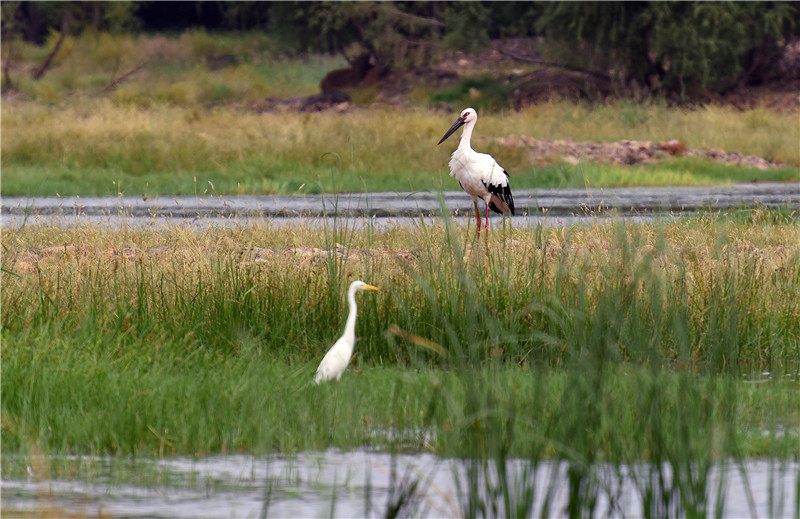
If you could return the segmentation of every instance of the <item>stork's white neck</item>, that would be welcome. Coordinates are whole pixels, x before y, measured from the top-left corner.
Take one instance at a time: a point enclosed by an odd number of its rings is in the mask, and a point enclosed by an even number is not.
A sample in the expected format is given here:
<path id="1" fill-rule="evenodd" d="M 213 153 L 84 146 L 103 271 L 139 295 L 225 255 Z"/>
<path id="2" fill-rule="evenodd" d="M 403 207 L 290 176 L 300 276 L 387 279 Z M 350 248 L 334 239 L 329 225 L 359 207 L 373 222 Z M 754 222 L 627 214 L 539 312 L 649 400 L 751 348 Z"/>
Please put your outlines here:
<path id="1" fill-rule="evenodd" d="M 471 145 L 471 137 L 475 124 L 476 120 L 471 120 L 463 125 L 463 129 L 462 134 L 458 148 L 462 150 L 472 150 Z"/>

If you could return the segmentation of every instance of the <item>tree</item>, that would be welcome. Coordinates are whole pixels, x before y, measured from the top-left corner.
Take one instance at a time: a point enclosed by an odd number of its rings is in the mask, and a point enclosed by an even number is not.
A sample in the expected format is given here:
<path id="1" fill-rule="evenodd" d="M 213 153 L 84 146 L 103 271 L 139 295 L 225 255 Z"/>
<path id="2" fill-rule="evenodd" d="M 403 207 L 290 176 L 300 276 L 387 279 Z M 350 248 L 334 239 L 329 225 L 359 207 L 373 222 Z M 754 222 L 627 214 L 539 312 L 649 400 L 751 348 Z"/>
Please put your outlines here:
<path id="1" fill-rule="evenodd" d="M 354 44 L 361 48 L 354 53 L 359 54 L 364 50 L 371 54 L 376 68 L 381 71 L 402 68 L 418 63 L 429 55 L 431 42 L 437 40 L 445 25 L 436 14 L 444 8 L 435 3 L 397 3 L 364 1 L 366 2 L 325 2 L 317 3 L 295 2 L 280 2 L 273 4 L 270 13 L 273 28 L 289 46 L 302 50 L 346 53 Z"/>
<path id="2" fill-rule="evenodd" d="M 24 2 L 9 2 L 16 4 L 19 15 L 15 20 L 26 41 L 41 45 L 51 30 L 62 30 L 64 26 L 64 19 L 68 17 L 70 34 L 79 34 L 85 30 L 106 31 L 113 33 L 135 30 L 140 27 L 140 18 L 135 14 L 139 6 L 139 2 L 96 2 L 88 1 L 54 2 L 50 1 L 40 2 L 22 1 Z"/>
<path id="3" fill-rule="evenodd" d="M 615 2 L 593 3 L 558 2 L 545 4 L 536 26 L 550 42 L 566 44 L 572 63 L 603 72 L 608 72 L 619 85 L 625 88 L 643 88 L 653 94 L 670 94 L 682 99 L 695 96 L 706 90 L 722 92 L 737 86 L 749 86 L 763 82 L 775 72 L 780 54 L 798 26 L 798 7 L 792 3 L 772 2 Z"/>

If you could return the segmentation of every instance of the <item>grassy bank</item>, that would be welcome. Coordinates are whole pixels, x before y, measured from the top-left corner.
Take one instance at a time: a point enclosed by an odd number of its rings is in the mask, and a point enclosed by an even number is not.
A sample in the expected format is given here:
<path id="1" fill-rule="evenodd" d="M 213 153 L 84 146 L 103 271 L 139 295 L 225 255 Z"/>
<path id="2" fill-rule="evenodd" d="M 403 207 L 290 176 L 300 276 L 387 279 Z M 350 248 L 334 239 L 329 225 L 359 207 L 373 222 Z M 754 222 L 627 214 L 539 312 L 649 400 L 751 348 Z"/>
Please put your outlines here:
<path id="1" fill-rule="evenodd" d="M 422 109 L 391 110 L 375 109 L 344 114 L 253 113 L 232 108 L 200 109 L 165 104 L 144 109 L 107 99 L 77 99 L 50 107 L 35 103 L 5 102 L 2 109 L 3 194 L 7 196 L 140 195 L 201 194 L 206 191 L 221 194 L 286 193 L 329 191 L 377 191 L 458 188 L 447 175 L 446 164 L 453 146 L 435 146 L 454 115 Z M 593 108 L 554 102 L 516 112 L 482 114 L 474 147 L 494 155 L 511 174 L 514 188 L 634 185 L 673 185 L 712 184 L 736 181 L 800 180 L 796 143 L 800 136 L 794 115 L 755 110 L 744 114 L 722 106 L 689 111 L 652 106 L 634 106 L 640 118 L 629 123 L 622 105 Z M 648 166 L 611 166 L 557 163 L 534 165 L 526 149 L 501 146 L 491 138 L 523 133 L 537 138 L 587 140 L 649 139 L 653 141 L 679 139 L 692 148 L 716 148 L 785 161 L 787 169 L 763 171 L 734 168 L 695 159 Z"/>
<path id="2" fill-rule="evenodd" d="M 410 446 L 452 455 L 488 454 L 487 447 L 464 442 L 464 436 L 505 438 L 500 446 L 517 456 L 567 456 L 559 438 L 572 437 L 588 459 L 646 459 L 673 446 L 677 455 L 736 456 L 790 451 L 798 442 L 797 379 L 781 375 L 796 370 L 800 337 L 800 231 L 794 219 L 763 210 L 733 220 L 716 216 L 641 225 L 614 223 L 572 227 L 495 230 L 489 244 L 463 242 L 465 229 L 440 225 L 397 229 L 387 232 L 355 231 L 337 222 L 324 228 L 272 228 L 268 223 L 228 230 L 103 230 L 95 228 L 27 228 L 3 233 L 3 446 L 10 451 L 38 448 L 48 452 L 179 453 L 388 445 L 392 434 L 412 432 Z M 345 286 L 358 277 L 383 288 L 382 293 L 360 295 L 357 356 L 341 384 L 317 388 L 308 384 L 316 364 L 343 327 Z M 754 385 L 745 379 L 767 369 L 775 378 Z"/>
<path id="3" fill-rule="evenodd" d="M 149 341 L 174 337 L 223 354 L 235 353 L 243 340 L 269 345 L 270 353 L 301 361 L 318 357 L 320 345 L 331 338 L 347 310 L 342 293 L 356 277 L 386 288 L 385 292 L 362 300 L 360 333 L 367 344 L 359 351 L 370 363 L 406 362 L 383 337 L 391 323 L 442 345 L 449 352 L 481 340 L 483 351 L 474 359 L 480 362 L 491 348 L 498 347 L 509 362 L 559 364 L 587 338 L 581 334 L 600 325 L 626 348 L 615 353 L 619 359 L 703 367 L 760 367 L 761 363 L 794 359 L 798 329 L 798 228 L 793 216 L 771 211 L 752 211 L 731 219 L 716 215 L 649 224 L 603 223 L 554 228 L 496 229 L 487 248 L 464 228 L 428 224 L 376 233 L 370 226 L 357 231 L 340 219 L 322 229 L 273 227 L 267 223 L 233 229 L 200 231 L 182 228 L 120 231 L 87 227 L 28 227 L 4 232 L 3 322 L 8 334 L 54 333 L 64 329 L 116 337 L 123 349 L 149 347 Z M 52 331 L 31 324 L 59 323 Z M 619 315 L 618 301 L 626 301 L 625 315 Z"/>

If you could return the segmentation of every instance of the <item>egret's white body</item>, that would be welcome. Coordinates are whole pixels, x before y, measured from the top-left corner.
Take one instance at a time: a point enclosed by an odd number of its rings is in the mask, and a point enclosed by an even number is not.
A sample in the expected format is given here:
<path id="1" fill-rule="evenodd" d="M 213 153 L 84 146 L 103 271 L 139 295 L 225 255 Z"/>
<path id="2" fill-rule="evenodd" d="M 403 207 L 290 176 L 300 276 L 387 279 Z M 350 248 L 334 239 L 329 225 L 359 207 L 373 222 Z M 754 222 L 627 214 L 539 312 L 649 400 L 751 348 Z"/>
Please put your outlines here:
<path id="1" fill-rule="evenodd" d="M 357 279 L 350 285 L 347 295 L 349 306 L 349 312 L 344 332 L 342 336 L 331 348 L 326 354 L 320 364 L 316 372 L 314 379 L 315 385 L 323 381 L 339 380 L 350 362 L 355 342 L 355 327 L 357 312 L 357 307 L 355 297 L 356 292 L 360 290 L 379 290 L 379 288 L 367 284 Z"/>
<path id="2" fill-rule="evenodd" d="M 499 213 L 514 214 L 514 201 L 510 190 L 508 173 L 502 168 L 492 156 L 474 151 L 471 147 L 471 138 L 477 119 L 477 112 L 472 108 L 467 108 L 461 112 L 460 116 L 438 143 L 442 143 L 460 127 L 464 127 L 458 148 L 453 153 L 449 162 L 450 176 L 455 176 L 464 191 L 471 196 L 475 209 L 478 225 L 477 231 L 480 236 L 481 221 L 477 201 L 480 197 L 484 202 L 486 219 L 485 227 L 488 237 L 488 209 Z"/>

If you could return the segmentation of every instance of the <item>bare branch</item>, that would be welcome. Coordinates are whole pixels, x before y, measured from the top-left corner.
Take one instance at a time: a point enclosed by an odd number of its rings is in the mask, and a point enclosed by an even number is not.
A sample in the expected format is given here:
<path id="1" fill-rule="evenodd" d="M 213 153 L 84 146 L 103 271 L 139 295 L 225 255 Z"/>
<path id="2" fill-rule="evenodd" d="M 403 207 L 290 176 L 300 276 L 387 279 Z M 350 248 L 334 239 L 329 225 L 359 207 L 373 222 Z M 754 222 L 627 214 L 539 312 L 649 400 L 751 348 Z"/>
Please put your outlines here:
<path id="1" fill-rule="evenodd" d="M 146 60 L 129 71 L 110 82 L 103 88 L 103 92 L 106 92 L 115 88 L 122 82 L 137 72 L 148 64 L 150 60 Z"/>
<path id="2" fill-rule="evenodd" d="M 14 90 L 15 88 L 10 75 L 10 68 L 12 63 L 13 47 L 13 40 L 8 46 L 8 51 L 7 55 L 3 61 L 3 74 L 6 88 L 10 90 Z"/>
<path id="3" fill-rule="evenodd" d="M 51 66 L 55 56 L 60 49 L 66 37 L 66 32 L 62 31 L 58 40 L 55 45 L 42 64 L 37 70 L 33 73 L 32 78 L 36 80 L 40 79 Z"/>
<path id="4" fill-rule="evenodd" d="M 36 80 L 40 79 L 47 71 L 51 66 L 56 55 L 60 49 L 66 37 L 70 19 L 70 10 L 66 7 L 63 12 L 60 37 L 40 67 L 33 73 L 32 78 Z"/>
<path id="5" fill-rule="evenodd" d="M 410 19 L 414 22 L 437 27 L 444 28 L 446 25 L 438 19 L 420 16 L 405 12 L 398 9 L 386 2 L 380 2 L 379 5 L 381 9 L 394 15 Z"/>
<path id="6" fill-rule="evenodd" d="M 544 60 L 537 58 L 531 58 L 514 54 L 504 50 L 500 50 L 501 53 L 517 61 L 528 63 L 550 68 L 554 68 L 590 76 L 598 80 L 610 83 L 611 79 L 609 75 L 599 72 L 587 70 L 567 65 L 544 61 Z"/>

